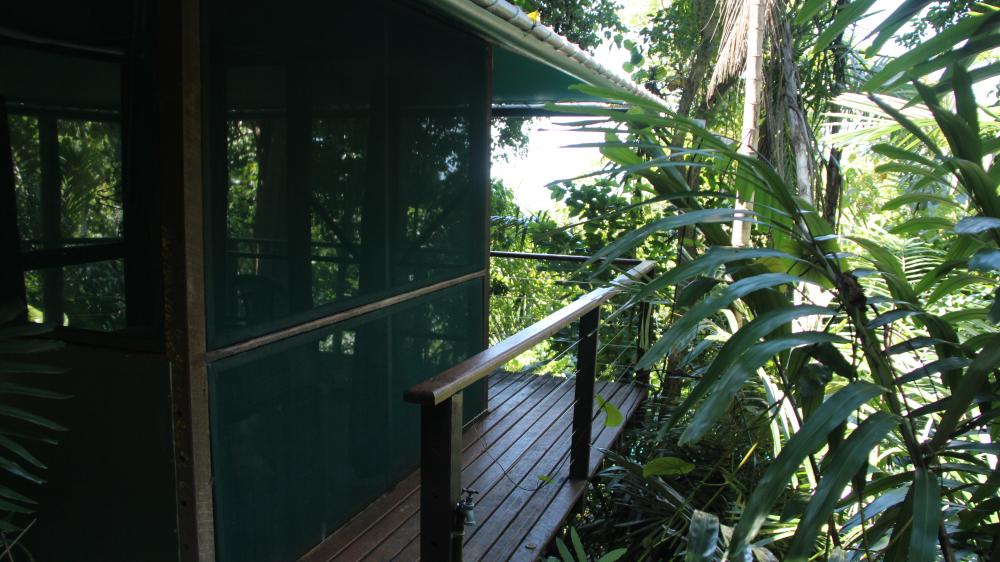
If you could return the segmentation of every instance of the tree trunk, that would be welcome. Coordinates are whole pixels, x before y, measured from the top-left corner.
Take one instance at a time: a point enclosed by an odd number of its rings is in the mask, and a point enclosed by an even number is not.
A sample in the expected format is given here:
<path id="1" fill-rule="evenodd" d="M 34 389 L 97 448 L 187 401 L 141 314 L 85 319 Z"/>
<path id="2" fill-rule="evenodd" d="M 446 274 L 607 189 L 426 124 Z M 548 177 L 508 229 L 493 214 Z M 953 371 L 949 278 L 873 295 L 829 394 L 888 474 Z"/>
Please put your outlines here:
<path id="1" fill-rule="evenodd" d="M 813 190 L 813 165 L 812 154 L 813 145 L 805 115 L 800 102 L 798 73 L 794 58 L 794 46 L 789 23 L 783 22 L 781 31 L 780 49 L 784 79 L 784 103 L 786 110 L 795 167 L 796 190 L 799 196 L 815 206 Z"/>
<path id="2" fill-rule="evenodd" d="M 763 82 L 763 40 L 764 14 L 762 0 L 748 0 L 747 16 L 748 20 L 747 33 L 747 48 L 745 70 L 745 95 L 739 153 L 754 156 L 757 146 L 759 108 Z M 732 225 L 732 246 L 747 246 L 750 240 L 750 224 L 737 219 Z M 738 195 L 735 206 L 737 211 L 753 209 L 753 196 L 746 201 L 741 200 Z M 738 213 L 737 218 L 742 215 Z"/>
<path id="3" fill-rule="evenodd" d="M 838 148 L 831 148 L 829 157 L 826 163 L 826 184 L 822 212 L 822 217 L 837 231 L 837 215 L 843 191 L 843 177 L 840 165 L 842 151 Z M 846 87 L 846 52 L 843 42 L 843 32 L 831 43 L 830 49 L 834 51 L 834 87 L 832 93 L 834 97 L 840 95 Z M 838 0 L 834 12 L 833 17 L 840 13 L 846 3 L 846 0 Z M 841 126 L 834 124 L 831 129 L 831 135 L 839 132 Z M 834 112 L 839 109 L 834 105 L 829 109 Z M 835 124 L 840 118 L 834 118 Z"/>

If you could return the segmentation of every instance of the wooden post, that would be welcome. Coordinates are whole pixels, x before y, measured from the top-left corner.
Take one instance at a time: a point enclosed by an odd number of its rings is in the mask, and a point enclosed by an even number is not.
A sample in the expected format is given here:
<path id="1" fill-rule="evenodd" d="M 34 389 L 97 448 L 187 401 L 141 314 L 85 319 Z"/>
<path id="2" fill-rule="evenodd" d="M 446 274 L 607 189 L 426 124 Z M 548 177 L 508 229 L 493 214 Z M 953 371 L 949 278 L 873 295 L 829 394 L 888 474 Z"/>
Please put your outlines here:
<path id="1" fill-rule="evenodd" d="M 456 519 L 456 507 L 460 499 L 461 487 L 462 409 L 462 394 L 458 393 L 438 405 L 424 405 L 421 409 L 421 448 L 420 549 L 422 561 L 460 562 L 461 557 L 455 558 L 453 550 L 461 552 L 460 548 L 452 549 L 453 531 Z"/>
<path id="2" fill-rule="evenodd" d="M 598 307 L 581 316 L 579 330 L 580 341 L 577 358 L 577 372 L 570 458 L 570 479 L 585 480 L 590 478 L 589 462 L 590 458 L 592 419 L 598 341 L 598 330 L 600 319 L 600 308 Z"/>
<path id="3" fill-rule="evenodd" d="M 649 301 L 644 301 L 639 303 L 638 314 L 637 345 L 637 349 L 636 362 L 649 350 L 653 334 L 652 327 L 652 318 L 653 306 Z M 649 370 L 636 370 L 636 383 L 647 387 L 647 394 L 650 381 L 650 375 Z M 652 268 L 645 277 L 648 282 L 655 278 L 655 268 Z"/>
<path id="4" fill-rule="evenodd" d="M 39 146 L 41 177 L 40 194 L 42 247 L 48 250 L 62 248 L 61 218 L 62 214 L 62 183 L 59 152 L 57 120 L 52 117 L 40 117 L 38 121 L 39 133 Z M 64 282 L 64 270 L 60 267 L 42 269 L 42 301 L 44 312 L 44 322 L 50 325 L 63 326 Z"/>

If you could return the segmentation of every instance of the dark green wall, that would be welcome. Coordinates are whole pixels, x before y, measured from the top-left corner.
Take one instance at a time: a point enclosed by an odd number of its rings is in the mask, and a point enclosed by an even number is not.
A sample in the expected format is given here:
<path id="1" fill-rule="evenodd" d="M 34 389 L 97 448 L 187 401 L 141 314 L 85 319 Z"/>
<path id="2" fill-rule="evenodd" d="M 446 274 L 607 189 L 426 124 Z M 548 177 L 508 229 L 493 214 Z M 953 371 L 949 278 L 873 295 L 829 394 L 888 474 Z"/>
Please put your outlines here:
<path id="1" fill-rule="evenodd" d="M 168 371 L 162 356 L 71 345 L 34 360 L 68 369 L 64 374 L 20 376 L 19 380 L 32 386 L 71 394 L 73 398 L 58 400 L 20 399 L 19 406 L 63 424 L 69 431 L 57 433 L 58 445 L 32 444 L 31 449 L 48 467 L 43 476 L 49 481 L 41 486 L 15 484 L 17 488 L 39 502 L 38 520 L 25 539 L 38 561 L 164 562 L 177 560 L 176 525 Z"/>
<path id="2" fill-rule="evenodd" d="M 408 388 L 481 350 L 482 280 L 474 280 L 428 296 L 215 363 L 209 371 L 217 543 L 219 562 L 284 561 L 299 557 L 417 467 L 419 460 L 419 406 L 402 402 L 402 393 Z M 484 408 L 484 389 L 481 382 L 466 391 L 467 419 Z"/>

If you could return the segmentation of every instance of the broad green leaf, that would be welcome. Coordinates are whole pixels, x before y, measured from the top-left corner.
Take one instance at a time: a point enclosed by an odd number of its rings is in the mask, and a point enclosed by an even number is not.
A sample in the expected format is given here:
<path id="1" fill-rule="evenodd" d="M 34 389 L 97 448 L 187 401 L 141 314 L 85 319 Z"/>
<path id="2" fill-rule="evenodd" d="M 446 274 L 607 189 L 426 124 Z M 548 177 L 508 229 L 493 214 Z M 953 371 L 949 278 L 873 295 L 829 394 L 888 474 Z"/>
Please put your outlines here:
<path id="1" fill-rule="evenodd" d="M 0 485 L 0 497 L 9 499 L 24 503 L 35 505 L 37 502 L 19 493 L 4 485 Z"/>
<path id="2" fill-rule="evenodd" d="M 0 468 L 8 472 L 12 475 L 20 477 L 36 484 L 42 484 L 46 481 L 25 469 L 18 463 L 4 457 L 0 457 Z"/>
<path id="3" fill-rule="evenodd" d="M 918 14 L 926 5 L 930 4 L 934 0 L 905 0 L 872 32 L 878 34 L 867 51 L 868 56 L 872 56 L 878 52 L 881 48 L 895 33 L 901 27 L 914 16 Z"/>
<path id="4" fill-rule="evenodd" d="M 981 250 L 974 255 L 969 261 L 969 269 L 983 271 L 1000 271 L 1000 250 Z"/>
<path id="5" fill-rule="evenodd" d="M 925 145 L 934 155 L 939 156 L 943 155 L 940 148 L 919 126 L 897 109 L 876 96 L 873 95 L 868 97 L 874 103 L 883 111 L 888 114 L 901 126 L 913 135 Z"/>
<path id="6" fill-rule="evenodd" d="M 642 357 L 635 367 L 640 370 L 648 369 L 660 358 L 665 355 L 674 353 L 686 345 L 690 335 L 701 321 L 737 300 L 754 292 L 801 281 L 799 277 L 778 273 L 764 273 L 736 281 L 719 294 L 705 299 L 693 307 L 662 335 Z"/>
<path id="7" fill-rule="evenodd" d="M 943 340 L 936 338 L 924 336 L 918 336 L 893 345 L 886 349 L 885 352 L 888 355 L 893 355 L 910 352 L 936 345 L 948 343 Z"/>
<path id="8" fill-rule="evenodd" d="M 978 217 L 965 217 L 955 224 L 954 231 L 960 234 L 977 234 L 991 229 L 1000 228 L 1000 218 L 981 216 Z"/>
<path id="9" fill-rule="evenodd" d="M 574 548 L 578 562 L 589 562 L 581 540 L 575 528 L 576 527 L 570 527 L 570 532 L 571 542 Z"/>
<path id="10" fill-rule="evenodd" d="M 0 373 L 13 373 L 36 374 L 61 374 L 68 370 L 64 368 L 32 363 L 27 363 L 0 361 Z"/>
<path id="11" fill-rule="evenodd" d="M 954 310 L 941 316 L 941 319 L 947 323 L 953 326 L 961 322 L 965 322 L 977 320 L 986 320 L 989 310 L 986 308 L 968 308 L 966 309 L 962 309 Z"/>
<path id="12" fill-rule="evenodd" d="M 854 414 L 855 409 L 879 395 L 883 391 L 877 386 L 863 382 L 853 382 L 827 399 L 789 440 L 776 459 L 771 463 L 753 491 L 734 530 L 729 549 L 730 556 L 734 557 L 744 550 L 760 529 L 790 479 L 806 457 L 824 445 L 828 434 Z"/>
<path id="13" fill-rule="evenodd" d="M 33 513 L 35 510 L 14 503 L 6 500 L 0 499 L 0 513 L 9 512 L 26 514 L 29 513 Z"/>
<path id="14" fill-rule="evenodd" d="M 891 79 L 910 70 L 918 64 L 927 61 L 932 57 L 950 50 L 973 35 L 975 31 L 988 22 L 991 15 L 973 15 L 962 20 L 927 40 L 922 42 L 912 49 L 893 59 L 881 70 L 876 73 L 860 88 L 865 91 L 874 91 Z"/>
<path id="15" fill-rule="evenodd" d="M 800 346 L 821 343 L 844 342 L 843 338 L 823 332 L 798 332 L 785 336 L 781 336 L 752 346 L 741 356 L 736 364 L 726 372 L 712 388 L 707 399 L 696 411 L 693 417 L 688 423 L 678 441 L 679 445 L 688 445 L 698 442 L 727 410 L 732 399 L 749 376 L 778 353 Z"/>
<path id="16" fill-rule="evenodd" d="M 869 330 L 873 330 L 883 326 L 889 325 L 901 319 L 913 316 L 922 315 L 921 311 L 897 309 L 879 315 L 870 321 L 867 327 Z"/>
<path id="17" fill-rule="evenodd" d="M 750 345 L 769 335 L 781 327 L 798 318 L 817 315 L 831 315 L 835 312 L 830 308 L 808 305 L 776 308 L 765 312 L 744 326 L 723 345 L 705 373 L 679 406 L 675 408 L 669 423 L 662 428 L 660 434 L 660 438 L 673 426 L 715 385 L 721 375 L 743 355 Z"/>
<path id="18" fill-rule="evenodd" d="M 988 341 L 986 346 L 982 350 L 973 360 L 959 382 L 957 387 L 948 400 L 948 406 L 929 444 L 930 450 L 938 450 L 953 438 L 953 433 L 960 420 L 966 413 L 976 394 L 982 391 L 988 380 L 988 376 L 1000 365 L 1000 334 L 994 334 Z"/>
<path id="19" fill-rule="evenodd" d="M 978 136 L 963 119 L 940 106 L 932 89 L 918 81 L 914 81 L 914 85 L 933 115 L 939 129 L 945 137 L 954 156 L 973 162 L 981 162 L 982 156 L 982 144 Z"/>
<path id="20" fill-rule="evenodd" d="M 851 435 L 832 452 L 823 474 L 820 483 L 800 520 L 787 552 L 786 561 L 808 561 L 814 547 L 814 543 L 821 527 L 829 521 L 838 499 L 846 486 L 861 467 L 867 463 L 869 452 L 900 422 L 890 415 L 882 412 L 876 412 L 853 431 Z"/>
<path id="21" fill-rule="evenodd" d="M 916 163 L 936 171 L 945 176 L 948 172 L 938 163 L 916 152 L 905 149 L 892 144 L 880 143 L 872 146 L 872 151 L 892 159 L 906 161 Z M 894 201 L 912 196 L 921 196 L 942 197 L 946 202 L 951 202 L 951 200 L 942 196 L 918 192 L 910 192 L 892 200 L 882 208 L 886 209 L 898 207 L 898 205 L 890 206 Z"/>
<path id="22" fill-rule="evenodd" d="M 828 559 L 828 562 L 850 562 L 850 558 L 845 550 L 836 546 L 832 550 Z"/>
<path id="23" fill-rule="evenodd" d="M 615 549 L 608 552 L 600 558 L 599 558 L 597 562 L 615 562 L 623 557 L 628 551 L 626 548 L 618 548 L 620 549 Z"/>
<path id="24" fill-rule="evenodd" d="M 853 0 L 842 7 L 833 21 L 822 32 L 818 38 L 814 47 L 814 53 L 818 53 L 823 50 L 839 35 L 849 26 L 853 24 L 863 16 L 871 6 L 875 4 L 876 0 Z"/>
<path id="25" fill-rule="evenodd" d="M 889 232 L 895 234 L 908 234 L 932 230 L 951 230 L 955 225 L 949 220 L 941 217 L 919 216 L 908 220 L 889 229 Z"/>
<path id="26" fill-rule="evenodd" d="M 869 258 L 881 273 L 890 289 L 894 298 L 906 302 L 912 303 L 917 301 L 917 297 L 907 280 L 903 267 L 894 253 L 876 242 L 858 237 L 849 238 L 864 248 L 870 256 Z"/>
<path id="27" fill-rule="evenodd" d="M 928 470 L 923 468 L 917 468 L 915 475 L 914 483 L 912 487 L 913 517 L 910 535 L 908 559 L 913 562 L 934 562 L 937 558 L 937 551 L 938 529 L 941 513 L 940 490 L 936 476 Z"/>
<path id="28" fill-rule="evenodd" d="M 0 434 L 0 446 L 2 446 L 38 468 L 46 469 L 46 466 L 26 449 L 18 443 L 7 437 Z"/>
<path id="29" fill-rule="evenodd" d="M 599 409 L 605 412 L 606 415 L 604 423 L 606 427 L 616 427 L 622 424 L 624 420 L 623 416 L 618 408 L 613 404 L 605 399 L 600 395 L 595 395 L 595 398 L 599 405 Z"/>
<path id="30" fill-rule="evenodd" d="M 944 357 L 921 366 L 901 376 L 896 379 L 897 384 L 903 384 L 917 380 L 937 373 L 964 368 L 970 363 L 969 359 L 962 357 Z"/>
<path id="31" fill-rule="evenodd" d="M 710 562 L 715 561 L 720 528 L 719 520 L 716 516 L 696 509 L 692 513 L 689 524 L 684 562 Z"/>
<path id="32" fill-rule="evenodd" d="M 65 431 L 66 428 L 50 420 L 27 411 L 12 406 L 0 404 L 0 416 L 5 416 L 57 431 Z"/>
<path id="33" fill-rule="evenodd" d="M 945 296 L 958 294 L 961 289 L 970 285 L 981 284 L 988 281 L 984 279 L 963 273 L 959 273 L 949 277 L 938 284 L 932 293 L 927 297 L 926 302 L 927 305 L 933 304 Z"/>
<path id="34" fill-rule="evenodd" d="M 64 399 L 71 398 L 71 395 L 37 388 L 10 382 L 0 382 L 0 394 L 12 394 L 39 398 L 54 399 Z"/>
<path id="35" fill-rule="evenodd" d="M 563 562 L 577 562 L 561 538 L 557 537 L 556 540 L 556 545 L 558 552 L 559 552 Z"/>
<path id="36" fill-rule="evenodd" d="M 739 261 L 771 257 L 792 260 L 798 260 L 789 254 L 777 250 L 765 248 L 742 248 L 713 246 L 695 259 L 684 263 L 664 273 L 643 287 L 631 300 L 636 301 L 644 300 L 663 288 L 684 282 L 699 276 L 710 274 L 721 266 Z"/>
<path id="37" fill-rule="evenodd" d="M 971 78 L 968 72 L 963 64 L 954 64 L 952 68 L 953 89 L 955 100 L 955 108 L 958 116 L 963 119 L 978 141 L 980 133 L 978 114 L 979 110 L 975 100 Z M 1000 46 L 1000 36 L 994 34 L 990 37 L 994 40 L 988 44 L 988 48 L 995 48 Z M 982 36 L 975 38 L 971 41 L 967 42 L 966 47 L 971 43 L 982 40 Z M 980 143 L 980 154 L 983 148 Z"/>
<path id="38" fill-rule="evenodd" d="M 642 242 L 651 235 L 658 232 L 664 232 L 685 226 L 701 223 L 724 223 L 733 222 L 736 212 L 732 209 L 701 209 L 703 210 L 692 211 L 651 222 L 636 230 L 623 234 L 613 243 L 596 252 L 586 263 L 591 264 L 604 260 L 595 270 L 595 275 L 611 266 L 611 260 L 620 257 L 626 252 Z"/>
<path id="39" fill-rule="evenodd" d="M 650 476 L 670 476 L 687 474 L 695 468 L 695 465 L 683 459 L 675 457 L 658 457 L 650 461 L 643 466 L 643 477 L 647 478 Z"/>
<path id="40" fill-rule="evenodd" d="M 960 179 L 959 185 L 964 189 L 986 216 L 995 217 L 1000 217 L 1000 198 L 997 194 L 997 181 L 986 172 L 979 163 L 957 158 L 947 158 L 945 162 L 956 168 Z"/>

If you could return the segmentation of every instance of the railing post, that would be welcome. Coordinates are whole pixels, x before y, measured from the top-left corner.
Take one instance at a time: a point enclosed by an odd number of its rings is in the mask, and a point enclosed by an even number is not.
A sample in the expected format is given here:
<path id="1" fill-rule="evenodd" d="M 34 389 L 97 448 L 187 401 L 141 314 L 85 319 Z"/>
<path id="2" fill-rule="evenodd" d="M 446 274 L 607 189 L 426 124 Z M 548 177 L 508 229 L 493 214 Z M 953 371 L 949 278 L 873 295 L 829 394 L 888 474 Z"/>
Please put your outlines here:
<path id="1" fill-rule="evenodd" d="M 637 361 L 649 350 L 653 334 L 652 327 L 653 307 L 651 303 L 647 301 L 639 302 L 638 315 L 637 346 L 636 360 Z M 643 385 L 647 388 L 647 393 L 650 380 L 650 374 L 649 370 L 644 369 L 642 370 L 636 370 L 636 383 Z M 649 272 L 644 276 L 647 282 L 655 278 L 655 268 L 651 268 Z"/>
<path id="2" fill-rule="evenodd" d="M 462 393 L 458 393 L 438 405 L 422 405 L 421 410 L 421 450 L 420 543 L 421 559 L 428 561 L 461 562 L 461 546 L 454 548 L 453 541 L 454 537 L 453 530 L 456 523 L 456 507 L 460 499 L 461 486 L 462 410 Z"/>
<path id="3" fill-rule="evenodd" d="M 590 450 L 592 438 L 591 434 L 598 341 L 598 330 L 600 319 L 600 306 L 580 317 L 579 336 L 580 340 L 577 357 L 577 370 L 575 390 L 575 399 L 570 457 L 570 478 L 580 480 L 590 479 Z"/>

